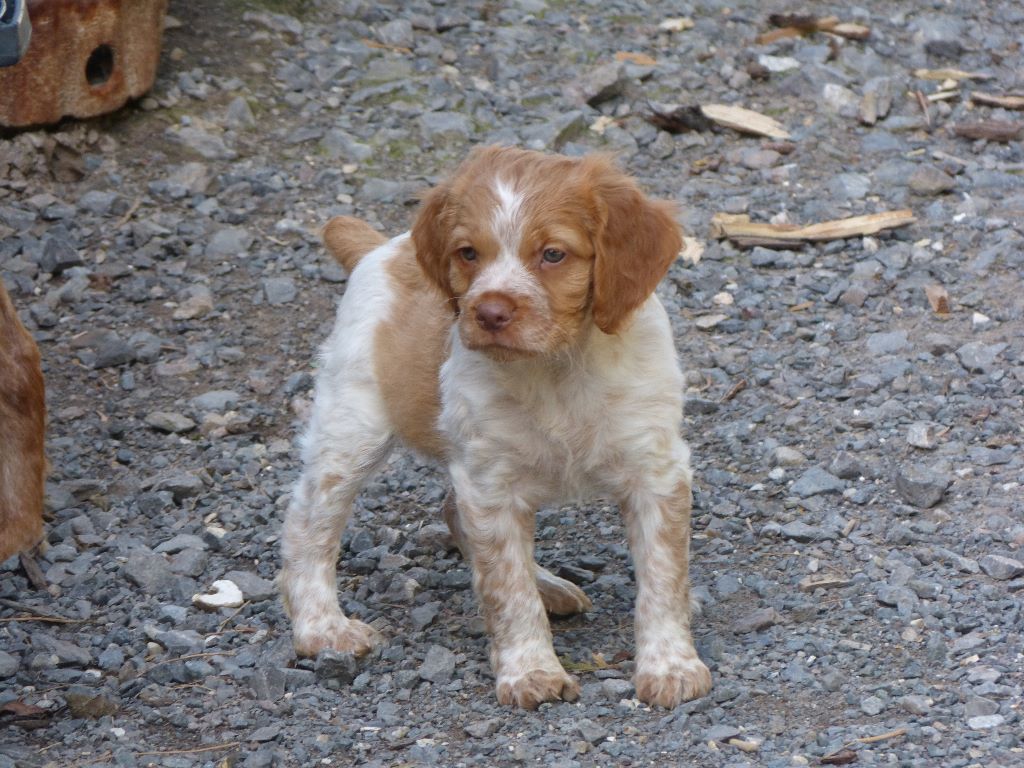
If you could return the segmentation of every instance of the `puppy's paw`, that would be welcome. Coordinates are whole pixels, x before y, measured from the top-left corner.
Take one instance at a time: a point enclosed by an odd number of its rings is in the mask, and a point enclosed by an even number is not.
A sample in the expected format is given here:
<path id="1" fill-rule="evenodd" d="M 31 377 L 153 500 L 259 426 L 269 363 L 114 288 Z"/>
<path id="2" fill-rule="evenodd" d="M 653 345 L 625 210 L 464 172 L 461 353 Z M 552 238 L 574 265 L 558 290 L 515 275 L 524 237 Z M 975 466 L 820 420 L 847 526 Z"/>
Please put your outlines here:
<path id="1" fill-rule="evenodd" d="M 297 657 L 315 657 L 320 651 L 329 649 L 352 654 L 358 657 L 366 654 L 381 641 L 380 633 L 365 623 L 339 615 L 304 624 L 296 623 L 293 630 L 293 644 Z"/>
<path id="2" fill-rule="evenodd" d="M 499 677 L 497 685 L 497 699 L 501 705 L 511 705 L 529 710 L 535 710 L 542 702 L 559 700 L 574 701 L 579 697 L 579 681 L 563 671 L 535 670 L 511 679 Z"/>
<path id="3" fill-rule="evenodd" d="M 634 680 L 637 697 L 642 701 L 651 705 L 671 709 L 682 702 L 702 697 L 710 691 L 712 684 L 710 671 L 700 659 L 694 658 L 675 661 L 669 664 L 652 665 L 663 669 L 645 671 L 643 664 L 638 667 Z"/>
<path id="4" fill-rule="evenodd" d="M 557 616 L 565 616 L 588 612 L 592 607 L 592 603 L 588 596 L 576 585 L 551 573 L 538 565 L 536 571 L 536 584 L 547 613 Z"/>

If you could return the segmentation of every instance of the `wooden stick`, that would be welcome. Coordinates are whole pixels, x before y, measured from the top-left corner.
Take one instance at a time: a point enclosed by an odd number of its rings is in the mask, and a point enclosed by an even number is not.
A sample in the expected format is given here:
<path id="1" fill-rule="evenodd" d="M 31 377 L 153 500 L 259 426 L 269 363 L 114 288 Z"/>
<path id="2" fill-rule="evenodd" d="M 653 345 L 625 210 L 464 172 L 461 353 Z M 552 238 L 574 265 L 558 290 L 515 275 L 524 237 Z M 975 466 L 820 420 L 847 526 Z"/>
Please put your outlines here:
<path id="1" fill-rule="evenodd" d="M 719 213 L 712 218 L 710 229 L 712 236 L 718 239 L 727 238 L 741 243 L 753 239 L 788 246 L 806 241 L 827 241 L 875 234 L 883 230 L 902 227 L 917 221 L 910 209 L 897 210 L 830 221 L 802 227 L 794 225 L 788 225 L 751 222 L 746 214 L 734 215 Z"/>
<path id="2" fill-rule="evenodd" d="M 1024 95 L 1016 94 L 994 94 L 975 92 L 971 92 L 970 97 L 971 101 L 980 104 L 999 107 L 1014 110 L 1024 110 Z"/>
<path id="3" fill-rule="evenodd" d="M 781 124 L 766 115 L 744 108 L 731 105 L 719 104 L 701 105 L 701 111 L 707 118 L 720 125 L 745 133 L 767 136 L 776 139 L 789 139 L 790 135 Z"/>

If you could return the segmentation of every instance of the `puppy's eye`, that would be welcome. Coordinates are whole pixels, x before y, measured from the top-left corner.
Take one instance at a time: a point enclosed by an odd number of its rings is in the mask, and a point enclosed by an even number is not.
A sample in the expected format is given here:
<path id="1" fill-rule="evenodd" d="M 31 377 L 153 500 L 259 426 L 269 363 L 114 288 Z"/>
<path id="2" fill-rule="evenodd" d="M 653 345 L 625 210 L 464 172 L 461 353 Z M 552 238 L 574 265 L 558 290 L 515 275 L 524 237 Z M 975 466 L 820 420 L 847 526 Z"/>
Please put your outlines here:
<path id="1" fill-rule="evenodd" d="M 475 249 L 471 247 L 464 247 L 457 250 L 462 259 L 466 261 L 475 261 L 478 255 Z"/>
<path id="2" fill-rule="evenodd" d="M 542 256 L 543 261 L 547 263 L 553 264 L 561 262 L 566 256 L 565 252 L 554 248 L 544 249 Z"/>

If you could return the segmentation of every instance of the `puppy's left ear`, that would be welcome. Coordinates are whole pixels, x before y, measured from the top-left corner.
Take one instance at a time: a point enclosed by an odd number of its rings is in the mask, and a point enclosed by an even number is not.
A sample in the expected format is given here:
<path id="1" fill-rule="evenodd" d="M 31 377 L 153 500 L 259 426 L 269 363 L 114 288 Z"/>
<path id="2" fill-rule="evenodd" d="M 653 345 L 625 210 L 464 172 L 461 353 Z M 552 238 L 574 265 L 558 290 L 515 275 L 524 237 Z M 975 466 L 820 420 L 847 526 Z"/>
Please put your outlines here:
<path id="1" fill-rule="evenodd" d="M 605 158 L 596 160 L 598 165 L 594 187 L 600 224 L 595 244 L 593 315 L 595 323 L 605 334 L 615 334 L 633 312 L 649 297 L 680 251 L 682 244 L 682 231 L 675 219 L 676 206 L 668 201 L 652 200 L 646 197 L 631 179 L 615 169 Z"/>
<path id="2" fill-rule="evenodd" d="M 448 297 L 454 298 L 450 277 L 450 213 L 448 207 L 451 186 L 446 182 L 435 187 L 425 194 L 412 227 L 411 236 L 415 248 L 416 258 L 426 277 Z"/>

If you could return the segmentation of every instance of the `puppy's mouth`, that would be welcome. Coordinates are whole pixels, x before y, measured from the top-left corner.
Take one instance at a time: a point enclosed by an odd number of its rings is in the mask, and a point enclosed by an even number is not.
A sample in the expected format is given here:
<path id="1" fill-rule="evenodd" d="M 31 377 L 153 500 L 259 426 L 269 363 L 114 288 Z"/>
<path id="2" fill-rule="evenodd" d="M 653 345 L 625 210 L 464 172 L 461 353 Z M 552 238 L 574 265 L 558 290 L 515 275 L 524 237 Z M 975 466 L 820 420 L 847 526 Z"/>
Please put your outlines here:
<path id="1" fill-rule="evenodd" d="M 464 346 L 468 349 L 479 352 L 495 360 L 502 362 L 536 356 L 540 351 L 524 344 L 518 336 L 505 332 L 494 334 L 485 332 L 477 328 L 471 328 L 467 329 L 464 327 L 460 329 L 460 336 Z"/>

